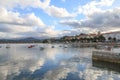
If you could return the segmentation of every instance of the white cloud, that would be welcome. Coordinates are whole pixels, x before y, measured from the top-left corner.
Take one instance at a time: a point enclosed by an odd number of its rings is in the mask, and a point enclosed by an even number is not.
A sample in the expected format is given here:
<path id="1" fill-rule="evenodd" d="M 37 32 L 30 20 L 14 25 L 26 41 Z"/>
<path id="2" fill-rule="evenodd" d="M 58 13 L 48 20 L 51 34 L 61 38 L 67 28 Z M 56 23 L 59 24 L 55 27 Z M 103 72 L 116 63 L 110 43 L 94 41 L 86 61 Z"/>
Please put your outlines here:
<path id="1" fill-rule="evenodd" d="M 8 9 L 12 9 L 16 7 L 19 7 L 24 9 L 25 8 L 33 7 L 34 8 L 40 8 L 44 10 L 48 15 L 53 16 L 58 18 L 75 17 L 76 15 L 77 14 L 72 14 L 68 13 L 68 11 L 64 8 L 60 8 L 53 5 L 50 5 L 50 1 L 52 0 L 43 0 L 45 1 L 37 0 L 24 0 L 26 1 L 16 0 L 12 1 L 6 0 L 2 1 L 2 0 L 0 2 L 0 6 Z"/>
<path id="2" fill-rule="evenodd" d="M 48 15 L 53 16 L 59 18 L 70 18 L 76 16 L 76 14 L 72 14 L 68 13 L 66 9 L 64 8 L 60 8 L 53 5 L 50 5 L 50 0 L 24 0 L 26 1 L 15 0 L 11 1 L 7 0 L 3 0 L 5 1 L 0 1 L 0 12 L 1 10 L 0 16 L 1 14 L 0 21 L 0 27 L 1 35 L 4 34 L 7 38 L 10 37 L 17 37 L 15 38 L 19 37 L 34 36 L 43 37 L 41 36 L 46 37 L 57 37 L 60 33 L 60 31 L 55 30 L 55 29 L 51 27 L 53 26 L 49 26 L 45 24 L 42 20 L 33 13 L 22 14 L 18 12 L 13 12 L 12 10 L 15 8 L 19 7 L 25 9 L 31 7 L 36 8 L 40 8 L 44 10 Z M 9 36 L 8 34 L 9 31 Z"/>
<path id="3" fill-rule="evenodd" d="M 29 7 L 35 8 L 39 8 L 41 9 L 50 16 L 56 17 L 62 19 L 72 19 L 76 17 L 77 15 L 77 13 L 70 13 L 64 8 L 55 6 L 51 4 L 50 5 L 51 0 L 24 0 L 26 1 L 18 0 L 12 0 L 14 1 L 4 0 L 5 1 L 0 0 L 0 16 L 1 14 L 0 21 L 0 29 L 1 33 L 0 35 L 4 34 L 4 35 L 8 36 L 8 33 L 6 32 L 10 32 L 9 37 L 13 35 L 13 37 L 16 36 L 36 36 L 40 37 L 44 36 L 49 37 L 55 37 L 64 35 L 64 33 L 70 35 L 73 33 L 73 34 L 77 34 L 79 31 L 83 32 L 92 30 L 92 28 L 94 28 L 93 31 L 97 30 L 98 29 L 105 30 L 105 27 L 108 26 L 109 26 L 109 29 L 113 29 L 113 27 L 116 27 L 116 30 L 119 26 L 119 19 L 116 19 L 116 18 L 111 16 L 112 15 L 117 14 L 117 16 L 116 17 L 119 15 L 119 9 L 115 11 L 117 13 L 112 13 L 112 11 L 108 11 L 109 13 L 108 15 L 107 13 L 103 8 L 107 6 L 108 7 L 112 6 L 112 5 L 114 2 L 114 0 L 108 0 L 92 1 L 87 4 L 83 6 L 79 6 L 79 13 L 84 15 L 86 18 L 87 19 L 79 20 L 73 20 L 61 21 L 61 24 L 68 25 L 66 26 L 71 26 L 76 28 L 77 26 L 77 30 L 65 31 L 60 31 L 56 30 L 51 26 L 47 25 L 38 17 L 33 13 L 23 14 L 22 14 L 18 12 L 13 12 L 14 8 L 18 8 L 17 7 L 24 9 L 31 8 Z M 111 24 L 112 22 L 113 20 L 113 24 Z"/>
<path id="4" fill-rule="evenodd" d="M 36 37 L 40 37 L 44 36 L 49 37 L 56 37 L 58 33 L 57 30 L 56 32 L 52 26 L 48 26 L 43 23 L 41 19 L 34 15 L 36 14 L 32 13 L 26 14 L 21 14 L 17 12 L 15 12 L 9 11 L 4 8 L 0 8 L 1 13 L 0 14 L 1 15 L 0 20 L 0 31 L 2 32 L 1 35 L 3 34 L 6 35 L 7 39 L 9 37 L 16 37 L 17 39 L 17 35 L 19 38 L 20 36 L 27 37 L 27 36 L 34 37 L 34 36 Z"/>
<path id="5" fill-rule="evenodd" d="M 67 0 L 62 0 L 62 2 L 65 2 Z"/>
<path id="6" fill-rule="evenodd" d="M 55 31 L 55 30 L 51 28 L 47 28 L 45 31 L 45 33 L 50 34 L 47 36 L 52 37 L 57 37 L 58 35 L 58 31 Z"/>
<path id="7" fill-rule="evenodd" d="M 0 22 L 2 24 L 17 25 L 19 25 L 23 26 L 21 25 L 26 26 L 38 26 L 43 27 L 46 25 L 40 20 L 41 19 L 37 17 L 33 14 L 35 13 L 33 13 L 22 15 L 17 12 L 15 12 L 9 11 L 4 8 L 0 8 L 1 13 L 0 14 L 1 15 Z"/>
<path id="8" fill-rule="evenodd" d="M 92 14 L 86 17 L 88 18 L 81 20 L 71 20 L 61 21 L 60 24 L 61 24 L 73 27 L 74 28 L 82 28 L 80 29 L 85 28 L 89 30 L 87 31 L 91 30 L 94 31 L 92 30 L 100 31 L 98 30 L 103 31 L 105 31 L 115 29 L 120 29 L 120 8 L 115 8 L 117 9 L 109 10 L 108 10 L 104 12 L 97 12 Z"/>
<path id="9" fill-rule="evenodd" d="M 98 4 L 98 5 L 103 6 L 112 6 L 112 4 L 113 4 L 115 0 L 101 0 Z"/>
<path id="10" fill-rule="evenodd" d="M 115 0 L 102 0 L 98 1 L 92 1 L 87 4 L 83 6 L 79 6 L 78 10 L 79 12 L 80 13 L 81 13 L 87 16 L 91 15 L 97 12 L 104 12 L 106 10 L 103 8 L 107 7 L 112 6 L 112 5 L 114 1 Z"/>
<path id="11" fill-rule="evenodd" d="M 2 1 L 4 0 L 0 0 L 0 7 L 4 7 L 8 9 L 13 9 L 14 7 L 18 7 L 18 6 L 22 8 L 30 7 L 39 8 L 37 7 L 43 8 L 47 7 L 49 5 L 50 1 L 51 0 L 43 0 L 45 1 L 37 0 L 23 0 L 25 1 L 19 0 L 11 0 L 13 1 L 7 0 Z"/>
<path id="12" fill-rule="evenodd" d="M 56 7 L 52 5 L 53 6 L 48 6 L 45 10 L 45 12 L 51 16 L 53 16 L 59 18 L 71 18 L 76 16 L 76 14 L 71 13 L 73 14 L 68 13 L 66 9 L 64 8 L 62 8 Z"/>

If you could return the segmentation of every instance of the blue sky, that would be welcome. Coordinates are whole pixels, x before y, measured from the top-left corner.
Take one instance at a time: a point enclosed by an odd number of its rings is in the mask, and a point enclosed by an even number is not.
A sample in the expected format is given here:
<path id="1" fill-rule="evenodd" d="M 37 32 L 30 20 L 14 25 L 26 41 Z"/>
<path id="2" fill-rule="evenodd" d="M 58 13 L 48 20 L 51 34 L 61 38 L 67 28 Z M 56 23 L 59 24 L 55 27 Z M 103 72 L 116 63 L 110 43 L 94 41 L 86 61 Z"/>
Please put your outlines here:
<path id="1" fill-rule="evenodd" d="M 0 21 L 0 34 L 1 38 L 11 38 L 30 37 L 46 38 L 55 37 L 61 37 L 67 35 L 74 35 L 82 33 L 94 33 L 98 31 L 104 32 L 107 31 L 115 31 L 120 30 L 120 8 L 119 3 L 120 5 L 120 0 L 23 0 L 25 1 L 19 0 L 6 0 L 2 1 L 2 0 L 0 2 L 0 12 L 1 10 L 0 16 L 1 14 Z"/>

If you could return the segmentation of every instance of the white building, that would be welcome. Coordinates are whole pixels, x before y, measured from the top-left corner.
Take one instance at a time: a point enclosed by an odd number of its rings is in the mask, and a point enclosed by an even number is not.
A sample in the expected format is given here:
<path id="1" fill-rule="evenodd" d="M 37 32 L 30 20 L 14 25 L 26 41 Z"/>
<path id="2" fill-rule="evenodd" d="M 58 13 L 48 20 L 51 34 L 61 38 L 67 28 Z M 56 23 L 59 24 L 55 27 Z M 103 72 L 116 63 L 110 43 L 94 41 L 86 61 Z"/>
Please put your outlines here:
<path id="1" fill-rule="evenodd" d="M 120 40 L 120 31 L 115 31 L 117 32 L 114 32 L 102 33 L 103 35 L 106 39 L 107 41 L 109 37 L 113 38 L 117 38 L 115 39 Z"/>

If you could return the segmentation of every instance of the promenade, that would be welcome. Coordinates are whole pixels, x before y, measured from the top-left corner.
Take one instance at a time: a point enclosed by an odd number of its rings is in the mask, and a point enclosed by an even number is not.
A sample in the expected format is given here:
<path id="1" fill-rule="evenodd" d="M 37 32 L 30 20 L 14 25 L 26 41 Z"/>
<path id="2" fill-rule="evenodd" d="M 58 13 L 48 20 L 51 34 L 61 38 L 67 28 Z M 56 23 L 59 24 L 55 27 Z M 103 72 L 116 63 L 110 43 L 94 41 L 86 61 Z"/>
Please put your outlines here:
<path id="1" fill-rule="evenodd" d="M 107 46 L 120 47 L 120 43 L 79 43 L 75 42 L 77 43 L 70 43 L 67 45 L 71 45 L 73 47 L 95 47 L 99 45 L 103 46 Z"/>

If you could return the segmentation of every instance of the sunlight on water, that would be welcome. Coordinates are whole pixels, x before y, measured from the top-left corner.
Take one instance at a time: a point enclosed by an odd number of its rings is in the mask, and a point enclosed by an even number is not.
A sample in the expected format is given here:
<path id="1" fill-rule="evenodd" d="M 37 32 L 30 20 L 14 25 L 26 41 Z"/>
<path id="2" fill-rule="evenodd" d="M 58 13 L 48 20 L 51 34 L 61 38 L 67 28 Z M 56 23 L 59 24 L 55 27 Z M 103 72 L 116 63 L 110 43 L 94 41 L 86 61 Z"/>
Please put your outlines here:
<path id="1" fill-rule="evenodd" d="M 31 45 L 32 44 L 9 44 L 10 48 L 6 48 L 7 45 L 5 44 L 0 44 L 1 48 L 0 49 L 0 80 L 120 80 L 120 71 L 118 67 L 117 66 L 109 67 L 111 64 L 110 65 L 105 63 L 97 62 L 92 61 L 92 48 L 75 48 L 69 47 L 65 48 L 64 45 L 60 44 L 34 44 L 34 47 L 30 48 L 27 47 Z M 42 50 L 41 48 L 42 46 Z M 55 47 L 52 47 L 53 46 Z"/>

